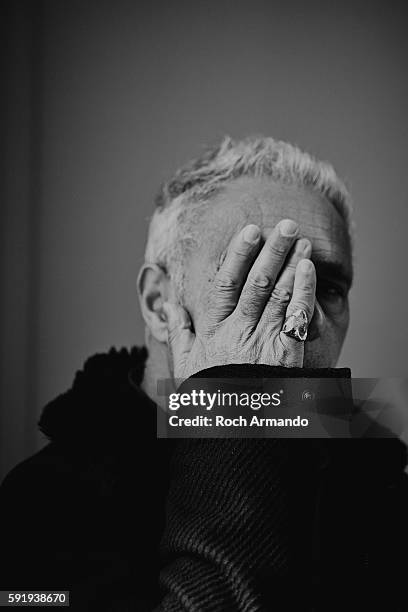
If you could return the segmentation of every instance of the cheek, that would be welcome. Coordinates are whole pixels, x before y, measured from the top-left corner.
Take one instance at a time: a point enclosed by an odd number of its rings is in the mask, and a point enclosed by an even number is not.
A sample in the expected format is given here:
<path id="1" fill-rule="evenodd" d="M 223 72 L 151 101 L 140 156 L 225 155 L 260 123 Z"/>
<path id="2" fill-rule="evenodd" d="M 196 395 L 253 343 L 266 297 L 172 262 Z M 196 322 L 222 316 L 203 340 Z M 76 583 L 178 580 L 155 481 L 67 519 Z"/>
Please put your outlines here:
<path id="1" fill-rule="evenodd" d="M 348 307 L 340 314 L 335 315 L 322 307 L 325 317 L 325 324 L 318 338 L 305 345 L 305 366 L 312 367 L 335 367 L 340 354 L 341 350 L 347 331 L 349 319 Z"/>
<path id="2" fill-rule="evenodd" d="M 208 261 L 204 266 L 201 262 L 191 261 L 186 271 L 184 281 L 184 291 L 183 300 L 185 308 L 187 309 L 195 325 L 199 322 L 206 313 L 208 308 L 209 302 L 211 298 L 211 291 L 214 278 L 216 271 L 215 266 Z"/>
<path id="3" fill-rule="evenodd" d="M 349 325 L 349 321 L 350 319 L 348 301 L 346 307 L 342 313 L 332 318 L 331 323 L 333 331 L 333 335 L 339 344 L 342 345 L 344 341 Z"/>
<path id="4" fill-rule="evenodd" d="M 327 319 L 326 330 L 321 339 L 326 353 L 331 356 L 332 366 L 337 362 L 344 342 L 348 327 L 349 318 L 348 309 L 347 312 L 342 313 L 342 315 L 337 317 Z"/>
<path id="5" fill-rule="evenodd" d="M 327 324 L 326 332 L 325 336 L 327 336 L 331 344 L 338 346 L 342 346 L 348 327 L 348 323 L 349 319 L 348 314 L 345 313 L 340 316 L 333 318 L 327 318 Z"/>

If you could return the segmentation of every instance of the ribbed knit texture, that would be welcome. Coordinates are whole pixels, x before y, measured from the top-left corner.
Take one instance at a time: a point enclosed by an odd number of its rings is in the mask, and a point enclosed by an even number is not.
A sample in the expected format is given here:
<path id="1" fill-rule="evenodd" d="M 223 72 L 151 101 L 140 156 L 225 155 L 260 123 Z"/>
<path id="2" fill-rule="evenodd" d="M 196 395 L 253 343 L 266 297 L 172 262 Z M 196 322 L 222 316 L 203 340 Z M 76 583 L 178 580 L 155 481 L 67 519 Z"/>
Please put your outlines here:
<path id="1" fill-rule="evenodd" d="M 287 459 L 284 446 L 276 441 L 230 440 L 190 440 L 179 444 L 173 460 L 172 485 L 168 501 L 167 528 L 162 543 L 167 565 L 161 576 L 164 586 L 173 592 L 188 610 L 239 610 L 245 612 L 254 612 L 261 609 L 257 579 L 266 569 L 276 580 L 287 572 L 290 559 L 288 512 L 288 483 L 282 480 L 282 471 Z M 173 597 L 162 604 L 165 610 L 180 610 Z"/>
<path id="2" fill-rule="evenodd" d="M 346 575 L 346 600 L 354 589 L 362 599 L 372 595 L 366 588 L 378 574 L 379 586 L 392 575 L 398 585 L 397 573 L 393 575 L 395 564 L 395 540 L 387 541 L 387 535 L 382 530 L 394 520 L 404 525 L 392 498 L 397 468 L 401 466 L 402 456 L 388 440 L 187 440 L 179 441 L 171 462 L 169 491 L 164 535 L 161 544 L 163 566 L 160 578 L 164 596 L 160 611 L 219 612 L 223 611 L 258 612 L 272 609 L 289 610 L 337 609 L 335 599 L 326 599 Z M 385 459 L 381 460 L 380 446 L 385 450 Z M 387 565 L 391 573 L 386 579 Z"/>

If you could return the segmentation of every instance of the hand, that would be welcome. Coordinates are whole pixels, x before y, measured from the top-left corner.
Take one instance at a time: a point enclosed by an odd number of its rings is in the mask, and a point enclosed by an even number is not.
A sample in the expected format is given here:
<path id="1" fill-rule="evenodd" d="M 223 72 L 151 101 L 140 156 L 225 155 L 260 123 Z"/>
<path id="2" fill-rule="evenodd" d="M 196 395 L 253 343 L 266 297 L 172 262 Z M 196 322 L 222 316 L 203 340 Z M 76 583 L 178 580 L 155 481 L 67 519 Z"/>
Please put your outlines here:
<path id="1" fill-rule="evenodd" d="M 215 278 L 205 319 L 193 333 L 189 314 L 178 304 L 164 302 L 163 307 L 168 323 L 168 342 L 173 364 L 173 376 L 181 382 L 198 371 L 215 366 L 236 363 L 258 363 L 288 367 L 303 366 L 304 344 L 288 336 L 281 331 L 285 318 L 300 308 L 305 310 L 310 324 L 314 312 L 316 284 L 316 271 L 310 259 L 311 245 L 307 239 L 298 239 L 299 227 L 293 220 L 283 220 L 274 228 L 254 261 L 259 248 L 261 234 L 257 226 L 249 225 L 242 229 L 230 243 L 226 257 Z"/>

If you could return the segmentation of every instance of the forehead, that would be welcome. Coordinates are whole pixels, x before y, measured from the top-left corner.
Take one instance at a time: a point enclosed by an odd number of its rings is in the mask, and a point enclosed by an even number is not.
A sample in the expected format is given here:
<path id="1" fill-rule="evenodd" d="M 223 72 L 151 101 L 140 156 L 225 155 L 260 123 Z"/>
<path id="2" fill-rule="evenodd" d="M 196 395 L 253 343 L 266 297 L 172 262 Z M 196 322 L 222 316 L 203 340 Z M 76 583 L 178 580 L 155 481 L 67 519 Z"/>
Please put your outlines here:
<path id="1" fill-rule="evenodd" d="M 318 261 L 341 262 L 351 277 L 351 252 L 347 228 L 343 219 L 331 203 L 321 194 L 305 187 L 278 184 L 268 177 L 257 178 L 243 177 L 230 183 L 211 201 L 201 219 L 200 228 L 201 239 L 199 249 L 201 257 L 208 260 L 218 260 L 227 247 L 232 237 L 247 224 L 254 223 L 260 226 L 264 240 L 279 221 L 285 218 L 291 218 L 299 224 L 301 236 L 309 238 L 312 244 L 313 253 L 312 258 Z"/>

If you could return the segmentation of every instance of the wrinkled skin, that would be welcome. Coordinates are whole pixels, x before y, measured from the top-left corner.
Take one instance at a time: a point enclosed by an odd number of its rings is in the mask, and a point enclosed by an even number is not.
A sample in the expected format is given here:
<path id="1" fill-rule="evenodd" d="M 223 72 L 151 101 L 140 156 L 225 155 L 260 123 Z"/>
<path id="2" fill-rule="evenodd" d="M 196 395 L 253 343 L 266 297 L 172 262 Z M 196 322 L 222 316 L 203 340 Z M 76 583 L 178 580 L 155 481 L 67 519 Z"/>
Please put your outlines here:
<path id="1" fill-rule="evenodd" d="M 334 367 L 337 362 L 349 324 L 348 293 L 352 278 L 351 250 L 346 226 L 342 218 L 332 205 L 321 195 L 309 189 L 277 184 L 267 177 L 257 178 L 243 177 L 228 184 L 214 199 L 200 219 L 200 233 L 198 247 L 192 250 L 185 261 L 184 304 L 197 331 L 204 322 L 212 296 L 212 287 L 215 276 L 222 263 L 231 240 L 244 226 L 255 223 L 261 230 L 264 241 L 281 219 L 292 219 L 300 225 L 300 235 L 309 239 L 312 246 L 311 259 L 315 265 L 317 274 L 317 283 L 315 315 L 309 328 L 309 335 L 304 348 L 303 367 Z"/>

